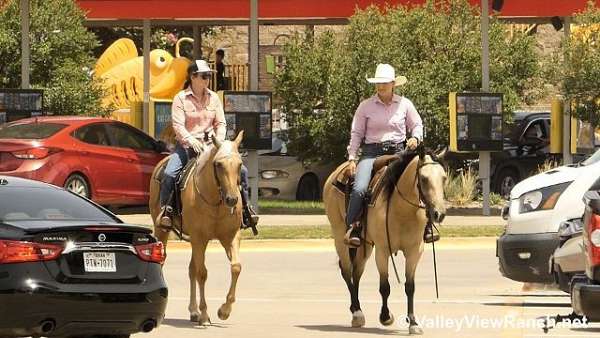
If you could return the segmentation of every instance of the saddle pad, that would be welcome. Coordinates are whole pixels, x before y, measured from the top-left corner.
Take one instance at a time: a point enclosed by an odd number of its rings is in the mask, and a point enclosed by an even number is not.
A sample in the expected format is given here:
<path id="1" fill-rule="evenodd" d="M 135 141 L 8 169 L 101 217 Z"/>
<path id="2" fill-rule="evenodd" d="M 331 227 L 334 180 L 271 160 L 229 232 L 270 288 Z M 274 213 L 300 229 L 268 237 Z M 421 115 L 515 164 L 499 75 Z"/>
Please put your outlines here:
<path id="1" fill-rule="evenodd" d="M 204 167 L 209 160 L 211 156 L 213 146 L 210 146 L 199 156 L 190 160 L 183 169 L 179 176 L 176 180 L 178 186 L 180 190 L 184 190 L 190 177 L 191 177 L 191 173 L 195 171 L 195 168 L 200 171 Z M 155 176 L 154 179 L 161 182 L 164 175 L 164 173 L 168 160 L 160 164 L 160 167 Z"/>

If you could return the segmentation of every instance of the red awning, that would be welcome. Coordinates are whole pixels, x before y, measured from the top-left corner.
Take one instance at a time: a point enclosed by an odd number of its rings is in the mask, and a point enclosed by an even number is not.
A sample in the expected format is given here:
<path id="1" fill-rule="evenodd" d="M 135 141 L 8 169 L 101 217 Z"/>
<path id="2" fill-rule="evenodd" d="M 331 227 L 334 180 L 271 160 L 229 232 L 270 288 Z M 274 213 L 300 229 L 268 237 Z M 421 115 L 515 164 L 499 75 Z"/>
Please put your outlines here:
<path id="1" fill-rule="evenodd" d="M 77 0 L 77 2 L 87 13 L 88 20 L 138 20 L 142 19 L 179 20 L 194 19 L 216 21 L 248 20 L 250 13 L 250 0 L 101 0 Z M 259 0 L 259 20 L 274 20 L 345 19 L 352 15 L 357 7 L 364 8 L 372 4 L 381 6 L 403 4 L 421 4 L 426 0 L 272 0 Z M 501 17 L 540 17 L 569 16 L 586 8 L 587 0 L 505 0 L 501 13 Z M 474 4 L 479 4 L 481 0 L 468 0 Z M 597 7 L 600 5 L 600 0 L 596 0 Z"/>

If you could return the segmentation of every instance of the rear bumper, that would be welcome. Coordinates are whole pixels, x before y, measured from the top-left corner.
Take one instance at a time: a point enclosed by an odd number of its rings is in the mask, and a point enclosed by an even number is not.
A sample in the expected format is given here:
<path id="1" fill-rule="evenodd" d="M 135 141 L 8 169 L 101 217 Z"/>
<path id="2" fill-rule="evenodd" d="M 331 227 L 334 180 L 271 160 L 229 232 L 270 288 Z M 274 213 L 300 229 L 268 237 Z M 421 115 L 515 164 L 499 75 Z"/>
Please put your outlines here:
<path id="1" fill-rule="evenodd" d="M 30 264 L 32 279 L 13 278 L 10 270 L 0 280 L 0 336 L 39 335 L 110 335 L 129 334 L 141 331 L 142 324 L 152 320 L 156 327 L 162 322 L 167 302 L 168 291 L 158 264 L 154 264 L 149 269 L 144 282 L 139 284 L 66 284 L 58 283 L 47 278 L 39 278 L 41 270 Z M 54 327 L 51 332 L 40 332 L 42 323 L 52 322 Z"/>
<path id="2" fill-rule="evenodd" d="M 600 320 L 600 285 L 596 285 L 587 283 L 579 283 L 574 285 L 572 295 L 572 305 L 575 313 L 586 316 L 589 320 L 596 321 Z"/>
<path id="3" fill-rule="evenodd" d="M 523 282 L 551 283 L 555 280 L 550 272 L 549 263 L 549 259 L 559 244 L 559 238 L 557 233 L 540 233 L 536 234 L 503 234 L 497 241 L 497 250 L 496 254 L 499 259 L 500 272 L 506 277 L 513 280 Z M 520 258 L 519 254 L 529 255 L 529 258 Z"/>

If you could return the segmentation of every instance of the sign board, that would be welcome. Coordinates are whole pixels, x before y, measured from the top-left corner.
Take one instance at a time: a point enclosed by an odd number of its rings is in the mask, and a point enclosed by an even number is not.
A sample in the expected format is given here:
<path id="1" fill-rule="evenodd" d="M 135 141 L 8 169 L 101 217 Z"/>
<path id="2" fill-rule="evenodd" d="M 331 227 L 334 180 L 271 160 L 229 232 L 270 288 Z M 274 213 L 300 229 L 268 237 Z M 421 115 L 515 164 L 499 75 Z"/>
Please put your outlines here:
<path id="1" fill-rule="evenodd" d="M 20 119 L 34 117 L 43 115 L 43 90 L 27 89 L 0 89 L 0 124 L 15 121 Z"/>
<path id="2" fill-rule="evenodd" d="M 227 127 L 227 138 L 231 139 L 237 135 L 241 130 L 244 130 L 243 147 L 250 150 L 270 150 L 272 147 L 272 96 L 271 92 L 251 91 L 219 91 L 223 103 Z"/>
<path id="3" fill-rule="evenodd" d="M 172 101 L 170 100 L 158 100 L 150 99 L 150 131 L 152 136 L 158 139 L 164 129 L 171 123 Z"/>
<path id="4" fill-rule="evenodd" d="M 503 95 L 498 93 L 491 93 L 471 92 L 461 93 L 451 92 L 449 95 L 449 106 L 450 114 L 449 118 L 450 132 L 450 151 L 503 151 Z"/>

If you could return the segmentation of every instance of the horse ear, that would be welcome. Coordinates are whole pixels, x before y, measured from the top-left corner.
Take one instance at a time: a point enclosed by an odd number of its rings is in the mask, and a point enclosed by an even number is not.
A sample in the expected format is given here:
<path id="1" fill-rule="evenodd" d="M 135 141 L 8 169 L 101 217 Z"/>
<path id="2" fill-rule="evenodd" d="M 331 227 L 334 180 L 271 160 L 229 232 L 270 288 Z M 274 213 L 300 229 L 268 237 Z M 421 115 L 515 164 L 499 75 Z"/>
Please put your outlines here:
<path id="1" fill-rule="evenodd" d="M 222 143 L 219 139 L 218 141 L 218 139 L 214 133 L 211 136 L 213 144 L 215 145 L 218 150 L 221 147 Z"/>
<path id="2" fill-rule="evenodd" d="M 436 153 L 436 158 L 441 161 L 444 161 L 446 156 L 448 152 L 448 151 L 447 147 L 445 147 L 440 150 L 440 151 Z"/>
<path id="3" fill-rule="evenodd" d="M 241 143 L 243 139 L 244 134 L 244 130 L 241 130 L 236 137 L 234 141 L 236 148 L 238 148 Z"/>
<path id="4" fill-rule="evenodd" d="M 423 144 L 421 143 L 417 148 L 417 152 L 420 160 L 424 160 L 425 156 L 425 148 Z"/>

